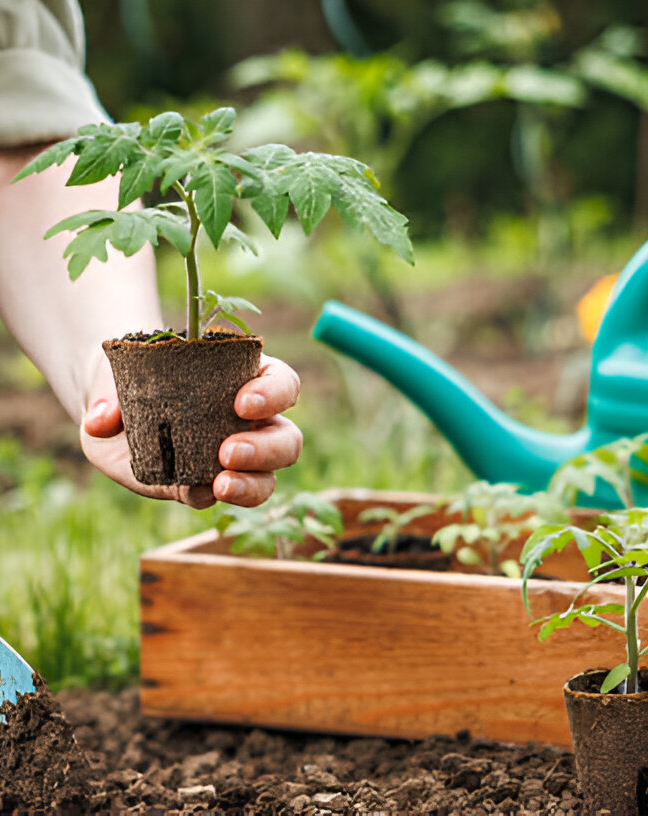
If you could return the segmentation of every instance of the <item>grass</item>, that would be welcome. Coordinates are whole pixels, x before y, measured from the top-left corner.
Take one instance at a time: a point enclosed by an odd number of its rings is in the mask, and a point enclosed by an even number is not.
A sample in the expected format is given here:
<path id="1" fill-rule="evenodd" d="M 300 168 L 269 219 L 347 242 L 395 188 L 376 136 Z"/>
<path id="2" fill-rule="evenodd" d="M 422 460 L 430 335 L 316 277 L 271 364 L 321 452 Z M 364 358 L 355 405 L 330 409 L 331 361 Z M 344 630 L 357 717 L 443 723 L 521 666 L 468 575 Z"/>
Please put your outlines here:
<path id="1" fill-rule="evenodd" d="M 0 633 L 31 662 L 54 688 L 76 684 L 112 686 L 136 680 L 138 665 L 138 557 L 141 552 L 204 529 L 212 523 L 214 510 L 198 512 L 172 503 L 154 502 L 129 493 L 95 472 L 83 485 L 61 474 L 50 453 L 28 454 L 15 439 L 0 439 Z M 304 453 L 296 466 L 278 474 L 278 494 L 346 485 L 452 493 L 470 481 L 470 474 L 428 421 L 400 395 L 375 376 L 295 333 L 294 327 L 274 324 L 268 330 L 270 350 L 297 366 L 314 364 L 317 373 L 304 376 L 305 388 L 299 404 L 288 413 L 304 432 Z M 212 256 L 202 261 L 206 287 L 217 288 L 216 277 L 224 273 L 223 293 L 236 293 L 256 301 L 285 301 L 314 313 L 324 299 L 333 295 L 363 307 L 372 294 L 361 268 L 366 246 L 329 231 L 310 247 L 288 229 L 287 243 L 271 244 L 262 264 L 251 256 Z M 399 294 L 432 289 L 454 279 L 480 273 L 492 276 L 522 274 L 529 269 L 526 243 L 517 233 L 508 241 L 488 241 L 476 247 L 448 240 L 419 247 L 415 269 L 375 256 Z M 628 237 L 591 246 L 578 266 L 592 259 L 591 277 L 619 268 L 639 242 Z M 184 295 L 183 273 L 166 253 L 159 254 L 163 301 Z M 513 393 L 508 408 L 520 418 L 545 427 L 548 421 L 544 408 Z M 39 378 L 18 362 L 12 370 L 12 386 L 27 387 Z"/>

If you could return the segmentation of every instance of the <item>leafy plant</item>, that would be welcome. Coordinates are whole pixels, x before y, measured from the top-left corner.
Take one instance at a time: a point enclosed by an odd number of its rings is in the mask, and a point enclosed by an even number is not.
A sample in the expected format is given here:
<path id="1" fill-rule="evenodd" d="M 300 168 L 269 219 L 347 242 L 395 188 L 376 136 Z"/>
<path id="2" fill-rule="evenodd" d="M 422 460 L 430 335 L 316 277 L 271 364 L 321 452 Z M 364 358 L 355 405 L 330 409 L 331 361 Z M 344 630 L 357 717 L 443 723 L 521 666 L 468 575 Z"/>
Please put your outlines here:
<path id="1" fill-rule="evenodd" d="M 648 474 L 633 465 L 633 458 L 648 466 L 648 433 L 632 438 L 622 438 L 571 459 L 557 469 L 548 486 L 548 491 L 570 505 L 576 505 L 579 492 L 591 496 L 595 493 L 597 479 L 601 479 L 608 484 L 617 495 L 624 507 L 629 508 L 635 505 L 633 494 L 633 481 L 648 483 Z"/>
<path id="2" fill-rule="evenodd" d="M 234 554 L 257 555 L 284 559 L 294 557 L 295 547 L 310 537 L 323 545 L 324 549 L 313 557 L 320 560 L 334 544 L 336 537 L 342 533 L 342 517 L 337 507 L 314 493 L 300 492 L 286 502 L 263 508 L 243 508 L 232 506 L 224 509 L 215 524 L 219 532 L 233 539 L 230 550 Z"/>
<path id="3" fill-rule="evenodd" d="M 372 551 L 377 553 L 385 551 L 392 555 L 396 549 L 398 538 L 409 524 L 417 518 L 435 511 L 433 507 L 426 505 L 417 505 L 401 513 L 394 508 L 384 507 L 375 507 L 367 508 L 359 513 L 358 518 L 359 523 L 384 522 L 384 524 L 372 543 Z"/>
<path id="4" fill-rule="evenodd" d="M 633 507 L 632 480 L 646 481 L 646 474 L 633 467 L 633 456 L 641 463 L 648 464 L 648 434 L 629 439 L 623 438 L 577 457 L 558 469 L 548 489 L 574 502 L 579 492 L 593 495 L 597 479 L 607 482 L 625 505 L 622 511 L 601 515 L 593 533 L 571 525 L 551 524 L 540 527 L 528 539 L 520 556 L 524 566 L 522 592 L 526 611 L 531 615 L 528 594 L 528 580 L 549 554 L 561 552 L 566 546 L 575 543 L 592 577 L 584 587 L 578 591 L 567 609 L 532 621 L 532 625 L 540 625 L 539 640 L 544 641 L 556 630 L 569 627 L 576 620 L 593 627 L 604 625 L 624 635 L 626 647 L 626 660 L 609 671 L 601 686 L 601 693 L 609 692 L 620 685 L 624 693 L 638 692 L 638 662 L 648 651 L 648 647 L 641 648 L 637 625 L 638 610 L 648 591 L 648 509 Z M 606 581 L 621 582 L 625 588 L 625 603 L 579 603 L 591 587 Z"/>
<path id="5" fill-rule="evenodd" d="M 92 210 L 66 218 L 49 229 L 45 238 L 68 230 L 77 233 L 65 250 L 70 276 L 74 281 L 83 272 L 92 258 L 107 261 L 107 243 L 130 257 L 148 242 L 156 246 L 162 237 L 184 256 L 187 281 L 187 339 L 199 338 L 211 320 L 221 314 L 231 320 L 233 311 L 248 306 L 232 298 L 224 305 L 219 294 L 202 292 L 197 257 L 198 234 L 203 231 L 216 250 L 222 240 L 231 240 L 254 252 L 254 243 L 235 223 L 234 202 L 246 198 L 274 237 L 278 239 L 292 204 L 303 231 L 309 236 L 333 206 L 348 226 L 358 231 L 366 229 L 381 243 L 390 247 L 408 262 L 413 262 L 412 247 L 407 234 L 407 219 L 389 206 L 378 190 L 379 184 L 371 168 L 355 159 L 315 152 L 297 153 L 286 145 L 268 144 L 234 153 L 223 146 L 232 134 L 235 110 L 224 106 L 206 114 L 197 123 L 176 112 L 165 112 L 151 118 L 145 127 L 138 123 L 92 124 L 80 128 L 77 135 L 58 143 L 34 159 L 16 177 L 15 181 L 64 161 L 72 154 L 77 157 L 67 185 L 86 185 L 121 173 L 117 210 Z M 125 209 L 157 185 L 162 196 L 175 193 L 175 200 L 137 210 Z M 233 322 L 247 330 L 237 319 Z"/>
<path id="6" fill-rule="evenodd" d="M 566 521 L 564 506 L 560 501 L 548 493 L 540 492 L 530 495 L 521 494 L 517 485 L 506 483 L 491 484 L 485 481 L 476 481 L 448 504 L 447 509 L 450 513 L 461 512 L 464 522 L 450 524 L 438 530 L 433 539 L 446 554 L 456 552 L 457 561 L 466 565 L 477 565 L 485 567 L 491 574 L 504 574 L 510 577 L 520 577 L 521 571 L 517 560 L 502 557 L 509 545 L 523 534 L 535 529 L 550 519 Z M 486 545 L 487 555 L 486 564 L 479 546 L 482 542 Z"/>
<path id="7" fill-rule="evenodd" d="M 648 652 L 648 647 L 641 648 L 637 625 L 638 610 L 648 591 L 648 509 L 627 509 L 600 517 L 602 522 L 592 533 L 573 526 L 548 525 L 540 528 L 528 540 L 521 555 L 524 566 L 522 590 L 526 610 L 531 615 L 528 596 L 528 578 L 549 554 L 562 551 L 570 542 L 575 542 L 593 577 L 576 595 L 567 609 L 533 621 L 532 624 L 540 624 L 539 640 L 544 641 L 556 630 L 569 627 L 576 620 L 593 627 L 604 625 L 623 635 L 626 642 L 626 661 L 615 666 L 606 676 L 601 687 L 601 693 L 609 692 L 622 683 L 623 693 L 638 692 L 638 660 Z M 579 603 L 584 594 L 601 581 L 621 580 L 625 587 L 625 603 Z"/>

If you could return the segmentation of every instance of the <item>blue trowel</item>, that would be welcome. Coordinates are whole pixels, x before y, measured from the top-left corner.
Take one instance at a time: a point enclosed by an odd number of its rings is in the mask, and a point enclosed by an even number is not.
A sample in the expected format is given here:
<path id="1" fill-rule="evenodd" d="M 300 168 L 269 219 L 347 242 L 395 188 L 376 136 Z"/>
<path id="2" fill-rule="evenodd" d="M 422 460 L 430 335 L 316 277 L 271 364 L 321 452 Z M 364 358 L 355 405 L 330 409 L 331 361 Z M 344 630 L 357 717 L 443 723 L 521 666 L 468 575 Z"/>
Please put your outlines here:
<path id="1" fill-rule="evenodd" d="M 33 678 L 34 671 L 24 659 L 5 641 L 0 636 L 0 706 L 6 699 L 15 704 L 17 700 L 17 694 L 34 693 L 35 689 Z M 4 717 L 0 714 L 0 722 L 4 721 Z"/>

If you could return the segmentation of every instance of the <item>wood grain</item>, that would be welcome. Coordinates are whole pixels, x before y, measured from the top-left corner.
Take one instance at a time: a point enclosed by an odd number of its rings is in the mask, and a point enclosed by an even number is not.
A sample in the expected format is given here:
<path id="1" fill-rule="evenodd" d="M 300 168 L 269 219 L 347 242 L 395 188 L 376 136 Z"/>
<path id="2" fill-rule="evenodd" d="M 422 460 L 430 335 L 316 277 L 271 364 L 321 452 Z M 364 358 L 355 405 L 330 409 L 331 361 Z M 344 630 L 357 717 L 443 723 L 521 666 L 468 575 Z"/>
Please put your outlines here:
<path id="1" fill-rule="evenodd" d="M 615 665 L 624 659 L 622 637 L 605 628 L 590 629 L 578 624 L 540 644 L 522 605 L 519 581 L 496 577 L 240 558 L 216 554 L 223 542 L 207 534 L 148 553 L 141 558 L 142 582 L 142 709 L 144 714 L 317 731 L 415 738 L 467 728 L 474 735 L 514 741 L 538 740 L 559 745 L 571 743 L 561 694 L 565 679 L 583 669 Z M 539 616 L 565 608 L 578 588 L 577 583 L 533 580 L 530 591 L 534 613 Z M 622 600 L 622 588 L 613 586 L 591 592 L 590 598 Z"/>

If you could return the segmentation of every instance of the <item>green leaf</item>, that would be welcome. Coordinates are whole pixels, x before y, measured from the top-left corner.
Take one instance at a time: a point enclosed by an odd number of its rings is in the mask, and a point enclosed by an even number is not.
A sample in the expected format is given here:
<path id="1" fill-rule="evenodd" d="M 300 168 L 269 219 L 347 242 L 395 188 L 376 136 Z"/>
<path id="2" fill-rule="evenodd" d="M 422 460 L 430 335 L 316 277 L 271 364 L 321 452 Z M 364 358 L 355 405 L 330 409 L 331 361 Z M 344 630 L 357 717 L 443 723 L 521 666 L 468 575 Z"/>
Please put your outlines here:
<path id="1" fill-rule="evenodd" d="M 211 144 L 226 140 L 232 132 L 232 126 L 236 116 L 236 111 L 231 107 L 222 107 L 202 116 L 200 120 L 200 125 L 205 136 L 209 137 L 206 141 Z"/>
<path id="2" fill-rule="evenodd" d="M 180 215 L 164 210 L 148 209 L 143 212 L 151 218 L 158 233 L 170 243 L 185 257 L 189 254 L 191 247 L 191 232 L 186 214 Z"/>
<path id="3" fill-rule="evenodd" d="M 102 180 L 108 176 L 116 174 L 123 165 L 134 159 L 142 150 L 137 141 L 139 126 L 128 125 L 105 126 L 94 138 L 82 141 L 79 145 L 80 150 L 78 159 L 67 183 L 70 186 L 90 184 Z"/>
<path id="4" fill-rule="evenodd" d="M 222 235 L 230 219 L 232 212 L 232 197 L 236 195 L 236 180 L 231 171 L 224 166 L 207 160 L 202 162 L 199 167 L 191 171 L 191 178 L 186 187 L 187 191 L 195 191 L 195 199 L 196 207 L 201 223 L 214 247 L 217 249 Z"/>
<path id="5" fill-rule="evenodd" d="M 414 262 L 413 248 L 407 232 L 408 219 L 389 206 L 386 201 L 371 188 L 349 177 L 345 177 L 338 191 L 333 195 L 332 202 L 348 226 L 356 230 L 367 228 L 378 242 L 391 248 L 397 255 L 410 264 Z"/>
<path id="6" fill-rule="evenodd" d="M 184 119 L 181 114 L 173 111 L 169 111 L 160 114 L 150 119 L 148 125 L 142 130 L 141 137 L 141 143 L 146 147 L 152 150 L 158 150 L 163 146 L 169 146 L 177 143 L 184 129 Z"/>
<path id="7" fill-rule="evenodd" d="M 499 567 L 503 574 L 510 578 L 519 579 L 521 576 L 521 571 L 520 564 L 513 559 L 506 559 L 500 563 Z"/>
<path id="8" fill-rule="evenodd" d="M 317 154 L 306 153 L 300 156 L 293 162 L 282 170 L 280 180 L 280 191 L 288 193 L 305 234 L 309 236 L 326 214 L 331 206 L 332 195 L 337 191 L 339 183 L 337 174 L 318 158 Z"/>
<path id="9" fill-rule="evenodd" d="M 147 155 L 143 154 L 123 168 L 120 181 L 118 201 L 118 208 L 121 209 L 151 190 L 159 174 L 163 159 L 157 155 Z"/>
<path id="10" fill-rule="evenodd" d="M 81 213 L 66 218 L 49 228 L 43 237 L 47 239 L 63 231 L 73 231 L 83 226 L 87 226 L 102 221 L 110 221 L 114 220 L 115 212 L 110 210 L 92 210 Z"/>
<path id="11" fill-rule="evenodd" d="M 434 535 L 433 540 L 433 544 L 438 545 L 443 553 L 450 554 L 453 552 L 458 541 L 462 539 L 462 529 L 463 525 L 455 524 L 450 524 L 438 530 Z"/>
<path id="12" fill-rule="evenodd" d="M 279 144 L 268 144 L 253 148 L 245 151 L 242 155 L 249 163 L 258 168 L 267 172 L 288 165 L 297 154 L 289 147 Z"/>
<path id="13" fill-rule="evenodd" d="M 93 257 L 103 262 L 107 261 L 107 255 L 106 242 L 108 238 L 108 229 L 113 226 L 111 221 L 105 220 L 90 225 L 76 236 L 68 245 L 64 253 L 64 257 L 69 257 L 68 268 L 70 279 L 74 281 L 79 277 Z"/>
<path id="14" fill-rule="evenodd" d="M 287 217 L 289 209 L 289 198 L 287 194 L 280 195 L 259 195 L 254 198 L 251 204 L 253 208 L 261 218 L 275 238 L 279 238 L 283 226 Z"/>
<path id="15" fill-rule="evenodd" d="M 146 152 L 134 152 L 129 162 L 123 169 L 120 183 L 118 207 L 121 209 L 151 190 L 156 180 L 162 171 L 166 151 L 174 146 L 181 136 L 184 125 L 184 119 L 180 114 L 173 112 L 166 112 L 152 118 L 140 134 L 140 142 L 146 148 Z"/>
<path id="16" fill-rule="evenodd" d="M 249 236 L 236 226 L 230 222 L 226 227 L 221 239 L 227 241 L 238 244 L 240 248 L 251 253 L 256 256 L 258 255 L 258 250 L 257 246 L 250 236 Z"/>
<path id="17" fill-rule="evenodd" d="M 477 551 L 470 547 L 461 547 L 457 552 L 456 557 L 459 562 L 465 565 L 478 565 L 482 563 L 482 559 L 480 554 Z"/>
<path id="18" fill-rule="evenodd" d="M 162 161 L 160 169 L 161 178 L 160 187 L 160 191 L 164 196 L 173 184 L 188 175 L 196 164 L 200 162 L 201 158 L 200 154 L 194 148 L 184 149 L 175 146 Z"/>
<path id="19" fill-rule="evenodd" d="M 629 665 L 625 663 L 621 663 L 610 670 L 604 679 L 599 692 L 603 694 L 610 692 L 626 679 L 630 673 L 630 669 Z"/>
<path id="20" fill-rule="evenodd" d="M 14 178 L 12 182 L 18 181 L 31 174 L 40 172 L 55 164 L 60 166 L 68 156 L 77 151 L 78 147 L 83 140 L 83 137 L 75 136 L 58 143 L 41 153 L 23 168 Z"/>

